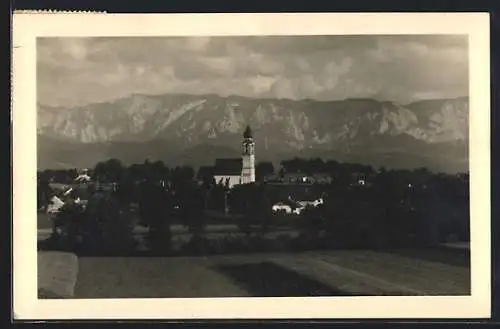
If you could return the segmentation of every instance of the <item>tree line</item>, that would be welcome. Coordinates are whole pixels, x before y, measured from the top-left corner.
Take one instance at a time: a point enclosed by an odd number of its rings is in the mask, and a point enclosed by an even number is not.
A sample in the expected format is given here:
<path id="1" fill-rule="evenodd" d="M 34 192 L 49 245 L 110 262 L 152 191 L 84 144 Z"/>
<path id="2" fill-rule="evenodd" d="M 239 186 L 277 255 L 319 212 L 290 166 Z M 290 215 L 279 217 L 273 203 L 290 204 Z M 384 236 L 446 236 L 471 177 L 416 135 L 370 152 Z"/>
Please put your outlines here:
<path id="1" fill-rule="evenodd" d="M 302 173 L 306 175 L 313 175 L 317 173 L 325 173 L 337 178 L 341 184 L 342 177 L 348 177 L 354 174 L 359 174 L 367 176 L 376 176 L 380 179 L 387 178 L 420 182 L 437 177 L 455 177 L 462 180 L 468 180 L 468 173 L 453 175 L 441 173 L 432 173 L 425 167 L 414 169 L 387 169 L 383 167 L 377 168 L 364 164 L 340 162 L 333 160 L 324 160 L 320 158 L 306 158 L 295 157 L 295 158 L 281 161 L 277 169 L 272 162 L 263 161 L 256 164 L 256 176 L 258 181 L 262 181 L 265 177 L 273 175 L 277 177 L 284 173 Z M 188 180 L 197 179 L 207 181 L 212 181 L 211 173 L 200 167 L 197 172 L 194 167 L 188 165 L 169 167 L 161 161 L 153 161 L 147 160 L 143 163 L 126 166 L 119 159 L 111 159 L 99 163 L 88 171 L 95 180 L 106 182 L 114 182 L 150 180 Z M 78 175 L 77 169 L 63 169 L 59 170 L 45 170 L 37 172 L 39 182 L 52 180 L 59 183 L 71 184 Z"/>
<path id="2" fill-rule="evenodd" d="M 118 182 L 118 189 L 109 195 L 94 192 L 85 211 L 80 211 L 78 207 L 69 203 L 62 216 L 85 218 L 77 222 L 60 220 L 65 225 L 78 225 L 69 230 L 75 236 L 78 232 L 87 237 L 86 242 L 92 250 L 133 248 L 128 236 L 132 236 L 133 222 L 129 204 L 136 202 L 141 223 L 149 228 L 148 241 L 151 250 L 166 251 L 170 248 L 172 239 L 171 224 L 180 222 L 188 228 L 192 235 L 189 246 L 193 250 L 203 250 L 205 243 L 204 230 L 210 221 L 207 209 L 222 214 L 241 214 L 235 221 L 241 231 L 248 235 L 256 234 L 262 236 L 277 226 L 289 226 L 301 232 L 300 238 L 293 242 L 300 248 L 339 247 L 389 247 L 409 245 L 430 245 L 446 240 L 451 234 L 462 240 L 468 240 L 469 232 L 468 174 L 452 175 L 430 173 L 426 168 L 411 170 L 375 170 L 369 166 L 297 158 L 281 162 L 281 170 L 307 172 L 326 171 L 338 178 L 355 173 L 373 174 L 373 182 L 368 186 L 358 186 L 348 179 L 339 179 L 321 187 L 325 201 L 324 205 L 308 209 L 294 221 L 272 214 L 272 185 L 265 183 L 240 185 L 230 190 L 225 186 L 216 184 L 210 175 L 200 177 L 191 166 L 169 168 L 159 161 L 133 165 L 127 167 L 114 159 L 97 164 L 91 171 L 92 178 L 105 182 Z M 75 176 L 75 171 L 68 170 L 66 174 L 70 177 Z M 271 166 L 267 165 L 267 170 L 271 173 Z"/>

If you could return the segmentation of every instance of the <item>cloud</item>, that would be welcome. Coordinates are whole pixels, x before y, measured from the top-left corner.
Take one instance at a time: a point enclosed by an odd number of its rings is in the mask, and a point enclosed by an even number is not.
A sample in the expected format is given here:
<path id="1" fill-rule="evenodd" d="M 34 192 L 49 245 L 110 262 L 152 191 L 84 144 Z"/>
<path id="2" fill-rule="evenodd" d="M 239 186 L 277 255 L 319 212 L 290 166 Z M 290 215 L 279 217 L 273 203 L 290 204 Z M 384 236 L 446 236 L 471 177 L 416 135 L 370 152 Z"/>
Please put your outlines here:
<path id="1" fill-rule="evenodd" d="M 309 98 L 324 100 L 340 99 L 352 97 L 374 97 L 402 102 L 407 102 L 424 97 L 453 97 L 466 95 L 468 90 L 468 46 L 466 36 L 425 36 L 417 35 L 365 36 L 193 37 L 42 38 L 37 40 L 37 68 L 38 102 L 50 105 L 73 106 L 96 102 L 109 101 L 136 93 L 156 94 L 161 93 L 213 93 L 223 95 L 234 94 L 251 97 L 269 97 L 299 99 Z"/>

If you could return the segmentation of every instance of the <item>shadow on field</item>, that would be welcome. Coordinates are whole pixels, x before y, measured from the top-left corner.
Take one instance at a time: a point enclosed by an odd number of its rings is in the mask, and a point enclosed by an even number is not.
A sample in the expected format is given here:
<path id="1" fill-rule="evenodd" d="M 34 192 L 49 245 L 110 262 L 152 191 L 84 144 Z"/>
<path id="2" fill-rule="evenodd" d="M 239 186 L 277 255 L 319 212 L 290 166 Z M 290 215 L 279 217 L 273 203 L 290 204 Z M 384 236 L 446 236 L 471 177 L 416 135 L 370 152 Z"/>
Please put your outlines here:
<path id="1" fill-rule="evenodd" d="M 302 276 L 295 272 L 290 271 L 280 266 L 270 262 L 261 262 L 257 263 L 232 265 L 222 265 L 215 267 L 218 272 L 232 279 L 233 282 L 247 291 L 254 297 L 294 297 L 317 296 L 352 296 L 352 294 L 347 293 L 321 283 L 309 278 Z"/>

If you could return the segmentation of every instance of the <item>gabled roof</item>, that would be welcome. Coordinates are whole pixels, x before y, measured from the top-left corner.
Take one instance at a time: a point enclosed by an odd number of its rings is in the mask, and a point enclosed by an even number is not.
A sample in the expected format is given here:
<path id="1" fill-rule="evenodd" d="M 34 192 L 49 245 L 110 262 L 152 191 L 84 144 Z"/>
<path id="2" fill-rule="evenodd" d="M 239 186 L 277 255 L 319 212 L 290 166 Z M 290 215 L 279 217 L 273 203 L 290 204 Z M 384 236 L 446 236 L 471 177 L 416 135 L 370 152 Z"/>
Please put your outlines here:
<path id="1" fill-rule="evenodd" d="M 91 177 L 86 174 L 80 174 L 79 176 L 75 178 L 75 181 L 78 182 L 87 182 L 91 180 Z"/>
<path id="2" fill-rule="evenodd" d="M 241 175 L 243 162 L 242 164 L 242 158 L 235 158 L 231 159 L 216 159 L 215 166 L 213 171 L 214 175 Z"/>
<path id="3" fill-rule="evenodd" d="M 47 212 L 56 212 L 60 210 L 65 203 L 58 197 L 57 196 L 53 196 L 51 199 L 49 204 L 47 208 Z"/>

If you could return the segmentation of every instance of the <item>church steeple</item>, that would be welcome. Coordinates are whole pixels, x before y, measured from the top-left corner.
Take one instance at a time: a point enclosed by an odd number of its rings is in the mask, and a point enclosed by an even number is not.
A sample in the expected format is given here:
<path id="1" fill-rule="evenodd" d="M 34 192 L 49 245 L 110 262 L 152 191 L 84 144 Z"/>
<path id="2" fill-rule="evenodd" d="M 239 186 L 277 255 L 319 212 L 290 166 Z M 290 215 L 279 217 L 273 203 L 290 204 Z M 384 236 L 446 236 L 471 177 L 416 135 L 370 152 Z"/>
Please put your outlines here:
<path id="1" fill-rule="evenodd" d="M 243 137 L 246 138 L 253 138 L 252 130 L 251 129 L 249 125 L 248 124 L 244 132 Z"/>
<path id="2" fill-rule="evenodd" d="M 252 130 L 248 124 L 243 134 L 242 149 L 242 160 L 243 164 L 242 171 L 241 180 L 243 184 L 255 182 L 255 143 L 253 137 Z"/>

